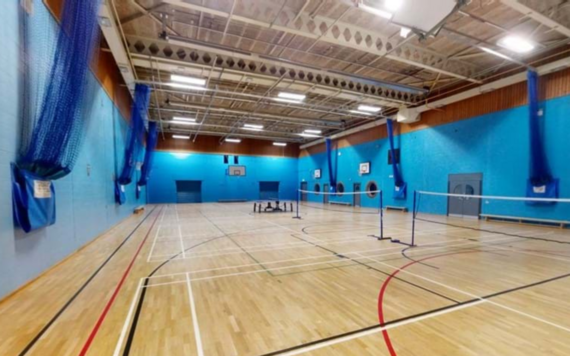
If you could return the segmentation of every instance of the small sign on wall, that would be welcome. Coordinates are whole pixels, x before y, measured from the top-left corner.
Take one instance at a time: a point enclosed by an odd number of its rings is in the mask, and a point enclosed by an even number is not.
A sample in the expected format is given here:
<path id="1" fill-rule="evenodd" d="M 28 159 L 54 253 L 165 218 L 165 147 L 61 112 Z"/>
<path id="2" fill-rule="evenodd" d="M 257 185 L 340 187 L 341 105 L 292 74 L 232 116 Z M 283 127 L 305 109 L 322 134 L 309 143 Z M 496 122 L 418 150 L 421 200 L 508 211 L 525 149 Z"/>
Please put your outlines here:
<path id="1" fill-rule="evenodd" d="M 320 179 L 321 177 L 321 169 L 316 169 L 315 168 L 313 177 L 316 179 Z"/>
<path id="2" fill-rule="evenodd" d="M 360 163 L 359 170 L 359 174 L 362 175 L 366 174 L 370 174 L 370 162 L 363 162 L 365 163 Z"/>

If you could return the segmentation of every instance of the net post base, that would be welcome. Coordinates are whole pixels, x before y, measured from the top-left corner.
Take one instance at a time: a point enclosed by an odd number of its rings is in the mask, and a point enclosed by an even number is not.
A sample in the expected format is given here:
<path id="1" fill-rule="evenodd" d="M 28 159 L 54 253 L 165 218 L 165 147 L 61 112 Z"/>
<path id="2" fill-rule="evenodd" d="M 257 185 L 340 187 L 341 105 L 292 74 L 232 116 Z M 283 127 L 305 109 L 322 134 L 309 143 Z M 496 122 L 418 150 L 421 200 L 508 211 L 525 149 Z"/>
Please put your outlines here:
<path id="1" fill-rule="evenodd" d="M 391 237 L 382 237 L 375 235 L 368 235 L 375 238 L 380 241 L 387 240 L 391 242 L 391 243 L 395 243 L 410 247 L 415 247 L 416 245 L 403 242 L 398 239 L 394 239 Z"/>

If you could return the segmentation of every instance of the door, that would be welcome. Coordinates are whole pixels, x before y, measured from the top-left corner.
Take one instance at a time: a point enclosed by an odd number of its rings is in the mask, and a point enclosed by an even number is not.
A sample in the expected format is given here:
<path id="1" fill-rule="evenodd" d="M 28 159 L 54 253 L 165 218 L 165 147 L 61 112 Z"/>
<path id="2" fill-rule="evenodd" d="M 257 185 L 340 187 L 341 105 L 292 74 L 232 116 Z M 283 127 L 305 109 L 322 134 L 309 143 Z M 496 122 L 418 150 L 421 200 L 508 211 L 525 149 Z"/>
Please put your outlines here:
<path id="1" fill-rule="evenodd" d="M 259 196 L 261 200 L 279 200 L 279 182 L 265 181 L 260 181 L 259 184 Z"/>
<path id="2" fill-rule="evenodd" d="M 468 217 L 479 218 L 481 211 L 481 198 L 470 198 L 469 195 L 481 195 L 482 179 L 482 174 L 478 173 L 479 174 L 453 174 L 449 175 L 449 193 L 456 194 L 467 195 L 464 197 L 449 197 L 448 206 L 448 216 Z"/>
<path id="3" fill-rule="evenodd" d="M 202 203 L 201 188 L 201 181 L 176 181 L 177 203 Z"/>
<path id="4" fill-rule="evenodd" d="M 361 184 L 359 183 L 354 183 L 354 192 L 355 194 L 353 196 L 353 205 L 356 207 L 360 207 L 361 205 L 361 194 L 359 194 L 361 190 Z"/>
<path id="5" fill-rule="evenodd" d="M 306 191 L 308 190 L 307 186 L 308 188 L 307 182 L 301 182 L 301 183 L 300 189 L 304 192 L 301 192 L 301 201 L 307 201 L 307 195 Z"/>
<path id="6" fill-rule="evenodd" d="M 329 188 L 329 184 L 324 184 L 323 187 L 323 202 L 324 204 L 328 204 L 329 202 L 329 195 L 328 193 L 330 192 Z"/>

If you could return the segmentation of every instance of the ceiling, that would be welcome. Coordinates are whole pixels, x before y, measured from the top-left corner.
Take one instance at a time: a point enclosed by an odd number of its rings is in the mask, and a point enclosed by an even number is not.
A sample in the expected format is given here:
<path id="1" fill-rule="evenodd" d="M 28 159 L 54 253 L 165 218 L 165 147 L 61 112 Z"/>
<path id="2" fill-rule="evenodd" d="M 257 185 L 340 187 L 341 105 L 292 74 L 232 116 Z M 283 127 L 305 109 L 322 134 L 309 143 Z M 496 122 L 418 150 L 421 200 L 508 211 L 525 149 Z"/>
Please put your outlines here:
<path id="1" fill-rule="evenodd" d="M 152 88 L 150 119 L 159 121 L 163 134 L 187 134 L 193 139 L 199 135 L 220 136 L 220 142 L 229 137 L 245 137 L 287 142 L 305 142 L 316 138 L 299 136 L 305 129 L 321 130 L 324 137 L 396 113 L 399 108 L 423 105 L 431 100 L 482 84 L 508 73 L 525 70 L 525 65 L 533 65 L 540 59 L 547 60 L 567 51 L 570 32 L 570 4 L 565 0 L 480 0 L 460 1 L 447 18 L 429 14 L 430 10 L 412 6 L 418 13 L 401 14 L 393 19 L 430 17 L 436 23 L 443 20 L 432 33 L 413 32 L 405 38 L 400 35 L 401 26 L 363 10 L 359 0 L 107 0 L 115 9 L 130 61 L 128 70 L 133 70 L 136 82 L 149 84 Z M 497 40 L 513 34 L 530 39 L 537 46 L 525 56 L 497 47 Z M 190 90 L 168 86 L 172 74 L 206 79 L 205 90 Z M 306 95 L 302 104 L 273 101 L 280 91 Z M 350 112 L 362 104 L 383 107 L 380 114 L 366 115 Z M 197 126 L 177 125 L 170 123 L 175 115 L 196 118 Z M 430 0 L 431 10 L 442 8 L 451 0 Z M 364 5 L 381 8 L 386 0 L 365 0 Z M 482 51 L 481 46 L 509 56 L 510 60 Z M 262 131 L 244 130 L 243 124 L 263 125 Z M 426 0 L 402 0 L 410 2 Z"/>

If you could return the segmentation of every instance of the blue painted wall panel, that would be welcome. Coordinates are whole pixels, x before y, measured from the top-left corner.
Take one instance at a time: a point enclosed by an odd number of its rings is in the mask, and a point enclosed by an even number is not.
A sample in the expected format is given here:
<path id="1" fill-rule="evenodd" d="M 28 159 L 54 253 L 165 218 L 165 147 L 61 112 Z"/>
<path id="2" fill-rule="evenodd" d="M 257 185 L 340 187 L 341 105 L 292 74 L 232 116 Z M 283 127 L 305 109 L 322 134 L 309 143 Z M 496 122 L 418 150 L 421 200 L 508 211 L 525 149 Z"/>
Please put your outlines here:
<path id="1" fill-rule="evenodd" d="M 337 181 L 344 183 L 347 191 L 352 191 L 353 182 L 361 182 L 364 190 L 368 181 L 375 180 L 384 191 L 384 204 L 412 207 L 413 190 L 447 192 L 448 175 L 454 173 L 483 173 L 483 195 L 492 195 L 525 197 L 529 166 L 529 154 L 528 107 L 524 106 L 401 135 L 396 137 L 396 147 L 401 147 L 401 166 L 404 178 L 408 185 L 408 198 L 404 201 L 394 200 L 391 193 L 394 185 L 391 166 L 387 162 L 388 140 L 384 139 L 339 149 Z M 568 159 L 570 148 L 570 123 L 567 112 L 570 102 L 570 96 L 545 101 L 544 106 L 544 131 L 547 155 L 554 176 L 560 179 L 560 197 L 570 197 L 570 166 Z M 521 202 L 503 202 L 492 200 L 484 200 L 482 206 L 483 213 L 570 220 L 570 204 L 558 204 L 554 206 L 531 207 Z M 325 153 L 299 159 L 299 180 L 306 180 L 311 191 L 317 181 L 321 186 L 329 181 L 326 157 Z M 420 208 L 425 212 L 445 214 L 447 210 L 446 198 L 425 197 L 421 198 Z M 371 174 L 360 177 L 358 173 L 358 164 L 371 160 Z M 312 178 L 313 171 L 318 168 L 322 169 L 322 178 L 318 180 Z M 376 206 L 370 198 L 363 198 L 363 206 Z M 311 201 L 323 201 L 321 196 L 309 195 Z M 350 196 L 330 198 L 350 202 Z"/>
<path id="2" fill-rule="evenodd" d="M 91 107 L 87 118 L 89 122 L 79 159 L 72 174 L 54 182 L 56 193 L 57 221 L 55 225 L 26 234 L 14 227 L 11 200 L 10 163 L 16 159 L 20 129 L 21 74 L 23 70 L 19 52 L 19 1 L 2 1 L 0 5 L 0 35 L 3 39 L 3 49 L 0 53 L 0 104 L 2 111 L 0 118 L 0 298 L 35 277 L 132 213 L 134 207 L 145 203 L 146 194 L 143 190 L 141 200 L 136 201 L 134 183 L 127 187 L 127 204 L 119 207 L 114 203 L 113 176 L 115 169 L 115 159 L 123 158 L 127 123 L 92 74 L 90 78 L 93 89 Z M 35 54 L 34 68 L 38 75 L 38 83 L 45 79 L 48 66 L 50 41 L 55 40 L 58 27 L 41 0 L 34 0 L 33 29 L 34 38 L 32 50 Z M 113 125 L 116 126 L 116 150 L 114 150 Z"/>
<path id="3" fill-rule="evenodd" d="M 202 181 L 202 202 L 216 202 L 222 199 L 236 199 L 255 200 L 259 199 L 259 181 L 280 181 L 280 199 L 295 200 L 297 182 L 297 159 L 293 158 L 264 157 L 250 156 L 240 156 L 240 165 L 246 166 L 246 177 L 227 176 L 228 165 L 223 163 L 223 155 L 213 154 L 191 154 L 186 156 L 167 152 L 156 152 L 152 174 L 148 187 L 148 197 L 149 203 L 176 203 L 176 180 L 197 180 Z"/>

